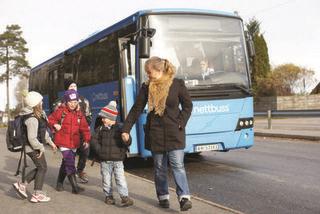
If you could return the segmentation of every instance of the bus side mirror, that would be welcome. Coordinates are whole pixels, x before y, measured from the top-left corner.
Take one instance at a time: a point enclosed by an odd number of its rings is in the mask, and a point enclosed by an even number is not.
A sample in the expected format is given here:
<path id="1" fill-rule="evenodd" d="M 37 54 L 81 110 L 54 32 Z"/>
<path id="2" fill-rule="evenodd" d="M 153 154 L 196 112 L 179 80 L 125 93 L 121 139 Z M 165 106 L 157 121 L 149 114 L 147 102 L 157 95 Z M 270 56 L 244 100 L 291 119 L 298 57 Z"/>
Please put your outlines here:
<path id="1" fill-rule="evenodd" d="M 248 49 L 248 53 L 251 58 L 255 56 L 255 49 L 253 40 L 249 40 L 247 43 Z"/>
<path id="2" fill-rule="evenodd" d="M 139 34 L 137 41 L 138 39 L 139 57 L 140 58 L 148 58 L 150 57 L 150 53 L 151 39 L 154 35 L 156 31 L 156 29 L 150 28 L 144 28 L 138 31 L 140 35 Z"/>
<path id="3" fill-rule="evenodd" d="M 138 38 L 138 42 L 139 46 L 138 44 L 139 50 L 139 58 L 149 58 L 150 56 L 150 46 L 151 42 L 150 37 L 145 36 L 141 36 L 139 37 Z"/>
<path id="4" fill-rule="evenodd" d="M 248 31 L 246 31 L 245 34 L 246 39 L 246 43 L 248 51 L 248 54 L 250 58 L 253 58 L 255 55 L 255 50 L 254 43 L 252 37 Z"/>

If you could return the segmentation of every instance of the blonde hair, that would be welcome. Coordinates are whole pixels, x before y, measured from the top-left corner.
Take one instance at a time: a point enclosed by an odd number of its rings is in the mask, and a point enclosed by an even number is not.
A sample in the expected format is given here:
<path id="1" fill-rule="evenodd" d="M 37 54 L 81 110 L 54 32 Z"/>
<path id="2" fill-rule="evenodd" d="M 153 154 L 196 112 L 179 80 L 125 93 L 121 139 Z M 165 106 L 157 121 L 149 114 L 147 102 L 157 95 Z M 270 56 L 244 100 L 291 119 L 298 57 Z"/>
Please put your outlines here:
<path id="1" fill-rule="evenodd" d="M 150 67 L 158 71 L 162 72 L 167 75 L 170 76 L 174 76 L 174 75 L 176 72 L 176 70 L 173 64 L 166 59 L 163 59 L 159 57 L 155 56 L 153 56 L 145 62 L 145 70 L 146 72 L 149 68 Z"/>
<path id="2" fill-rule="evenodd" d="M 40 101 L 40 103 L 33 107 L 33 113 L 36 118 L 39 119 L 42 117 L 43 111 L 42 104 Z"/>
<path id="3" fill-rule="evenodd" d="M 170 87 L 173 81 L 174 76 L 176 71 L 174 66 L 166 59 L 162 59 L 154 56 L 149 59 L 145 62 L 145 71 L 147 72 L 149 68 L 151 68 L 157 71 L 163 72 L 163 75 L 158 79 L 149 80 L 145 83 L 149 85 L 148 88 L 149 88 L 148 95 L 148 112 L 155 111 L 155 114 L 162 116 L 166 107 L 166 102 L 169 92 Z"/>

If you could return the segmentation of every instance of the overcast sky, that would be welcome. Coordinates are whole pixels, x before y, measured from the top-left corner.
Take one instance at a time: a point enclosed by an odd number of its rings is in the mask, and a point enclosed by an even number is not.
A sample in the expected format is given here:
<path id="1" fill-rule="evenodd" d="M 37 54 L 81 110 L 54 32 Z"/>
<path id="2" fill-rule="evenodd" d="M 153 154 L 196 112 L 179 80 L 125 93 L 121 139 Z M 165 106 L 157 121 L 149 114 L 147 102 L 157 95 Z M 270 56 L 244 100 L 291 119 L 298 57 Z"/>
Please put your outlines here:
<path id="1" fill-rule="evenodd" d="M 6 25 L 14 24 L 18 24 L 22 27 L 23 33 L 23 37 L 26 39 L 29 50 L 27 57 L 32 67 L 59 53 L 95 32 L 103 29 L 123 19 L 139 10 L 157 8 L 193 8 L 198 9 L 221 10 L 230 12 L 237 11 L 246 23 L 251 17 L 256 17 L 261 23 L 261 28 L 268 46 L 270 62 L 272 66 L 287 63 L 292 63 L 312 69 L 316 72 L 316 78 L 320 81 L 320 27 L 319 23 L 320 17 L 320 0 L 240 0 L 236 1 L 232 0 L 131 0 L 118 0 L 114 1 L 102 0 L 49 0 L 29 0 L 25 1 L 13 0 L 0 0 L 0 33 L 5 30 Z M 5 97 L 4 84 L 0 88 L 0 110 L 4 110 Z"/>

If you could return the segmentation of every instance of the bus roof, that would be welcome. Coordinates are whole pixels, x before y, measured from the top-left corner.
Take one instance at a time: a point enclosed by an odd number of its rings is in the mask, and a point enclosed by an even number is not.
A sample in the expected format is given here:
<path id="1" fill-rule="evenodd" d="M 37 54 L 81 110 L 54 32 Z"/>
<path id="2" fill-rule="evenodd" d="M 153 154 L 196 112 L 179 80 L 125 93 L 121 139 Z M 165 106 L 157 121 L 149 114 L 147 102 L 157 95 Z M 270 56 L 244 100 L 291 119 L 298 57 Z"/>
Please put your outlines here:
<path id="1" fill-rule="evenodd" d="M 103 30 L 92 35 L 69 48 L 53 57 L 36 66 L 31 69 L 31 72 L 40 68 L 46 65 L 48 65 L 64 57 L 64 55 L 73 53 L 77 50 L 90 44 L 103 38 L 109 34 L 125 26 L 134 22 L 141 16 L 153 14 L 194 14 L 211 15 L 226 16 L 236 18 L 240 18 L 237 13 L 226 12 L 213 10 L 193 9 L 169 9 L 163 8 L 165 9 L 152 9 L 142 10 L 135 13 L 130 16 Z"/>
<path id="2" fill-rule="evenodd" d="M 178 9 L 164 8 L 162 9 L 150 9 L 142 10 L 137 12 L 140 16 L 148 14 L 168 14 L 172 13 L 177 14 L 201 14 L 214 15 L 229 16 L 233 17 L 237 17 L 239 16 L 234 13 L 222 11 L 213 10 L 195 9 L 185 8 Z"/>

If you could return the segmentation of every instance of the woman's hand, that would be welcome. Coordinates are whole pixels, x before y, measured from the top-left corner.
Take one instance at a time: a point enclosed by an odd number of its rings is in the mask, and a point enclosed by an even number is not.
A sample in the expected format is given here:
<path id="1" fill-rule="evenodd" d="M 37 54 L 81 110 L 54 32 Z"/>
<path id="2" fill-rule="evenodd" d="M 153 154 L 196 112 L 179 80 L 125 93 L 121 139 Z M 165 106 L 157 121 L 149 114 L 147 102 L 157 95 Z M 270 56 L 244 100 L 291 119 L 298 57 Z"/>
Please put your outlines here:
<path id="1" fill-rule="evenodd" d="M 61 129 L 61 125 L 59 124 L 55 124 L 53 125 L 56 131 L 59 131 Z"/>
<path id="2" fill-rule="evenodd" d="M 129 140 L 129 134 L 124 132 L 124 133 L 121 134 L 122 139 L 124 142 L 128 142 Z"/>

